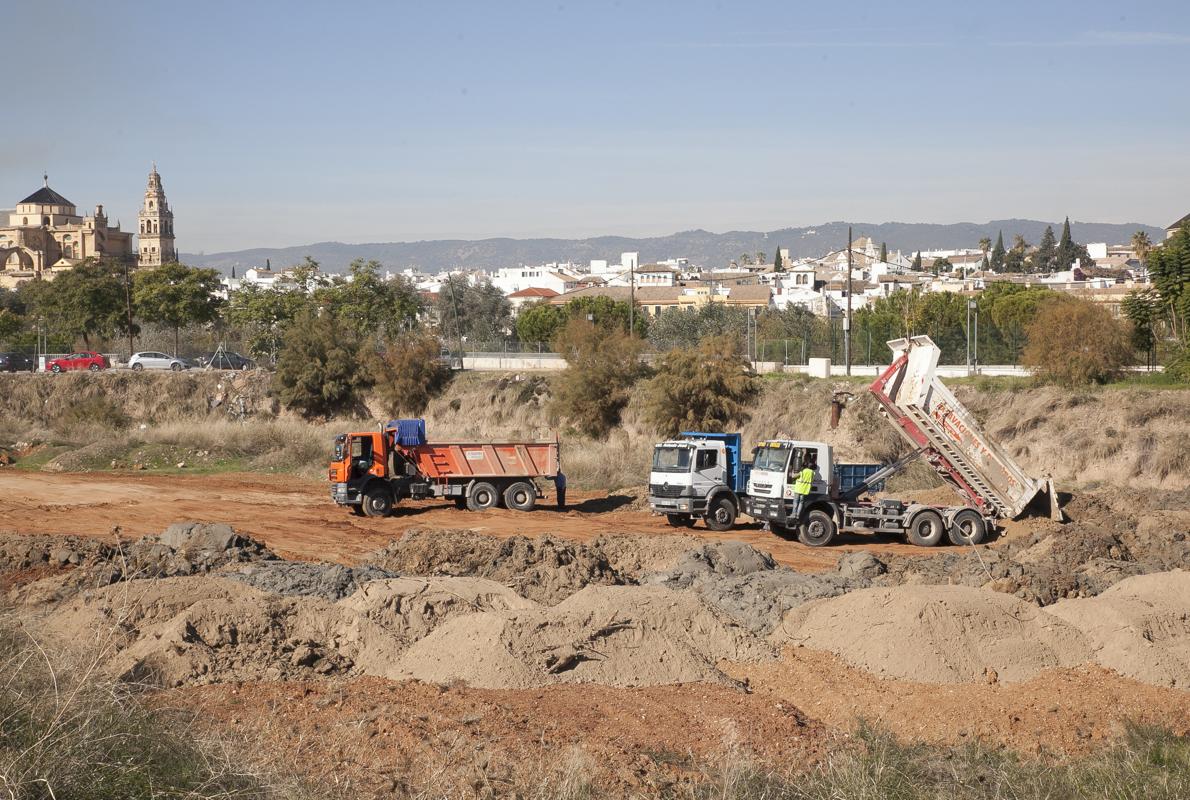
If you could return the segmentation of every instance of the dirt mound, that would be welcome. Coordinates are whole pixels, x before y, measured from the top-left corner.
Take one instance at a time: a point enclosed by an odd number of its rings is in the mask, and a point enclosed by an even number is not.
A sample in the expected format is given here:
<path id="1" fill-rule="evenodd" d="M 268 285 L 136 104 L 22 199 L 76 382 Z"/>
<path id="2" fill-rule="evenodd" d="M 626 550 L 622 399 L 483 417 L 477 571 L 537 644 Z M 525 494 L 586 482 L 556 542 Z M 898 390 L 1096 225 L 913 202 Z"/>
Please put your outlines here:
<path id="1" fill-rule="evenodd" d="M 685 534 L 651 534 L 646 536 L 625 533 L 600 536 L 592 541 L 590 547 L 602 553 L 616 572 L 623 577 L 637 579 L 644 574 L 671 569 L 691 550 L 699 547 L 705 542 L 698 537 Z"/>
<path id="2" fill-rule="evenodd" d="M 842 557 L 835 571 L 828 573 L 802 573 L 777 565 L 769 555 L 741 542 L 723 542 L 688 551 L 672 569 L 643 576 L 641 582 L 677 590 L 692 589 L 708 604 L 755 634 L 766 635 L 772 631 L 790 609 L 812 600 L 840 595 L 849 590 L 870 586 L 872 578 L 884 571 L 883 565 L 869 554 L 857 553 Z"/>
<path id="3" fill-rule="evenodd" d="M 371 566 L 357 567 L 347 567 L 339 564 L 275 561 L 242 567 L 237 571 L 224 573 L 224 577 L 238 581 L 270 593 L 292 596 L 316 596 L 332 601 L 337 601 L 353 594 L 365 584 L 371 581 L 398 577 L 394 573 Z"/>
<path id="4" fill-rule="evenodd" d="M 596 683 L 612 686 L 640 686 L 692 682 L 729 683 L 715 665 L 722 659 L 743 660 L 771 657 L 771 650 L 747 631 L 714 613 L 690 594 L 657 587 L 604 587 L 589 586 L 553 608 L 462 616 L 448 622 L 409 648 L 396 666 L 394 675 L 445 684 L 459 679 L 477 688 L 520 688 L 559 683 Z"/>
<path id="5" fill-rule="evenodd" d="M 1049 667 L 1075 666 L 1090 660 L 1091 651 L 1083 635 L 1073 626 L 1045 613 L 1035 606 L 1009 596 L 958 586 L 906 586 L 853 591 L 840 597 L 808 603 L 792 611 L 769 638 L 776 645 L 789 643 L 832 652 L 851 664 L 880 676 L 925 682 L 948 683 L 994 680 L 1013 682 L 1028 680 Z"/>
<path id="6" fill-rule="evenodd" d="M 1033 535 L 978 550 L 958 548 L 929 557 L 881 556 L 888 573 L 874 582 L 878 585 L 925 584 L 952 584 L 989 588 L 1046 606 L 1063 598 L 1093 596 L 1132 576 L 1176 569 L 1190 562 L 1190 512 L 1179 493 L 1164 492 L 1153 498 L 1146 492 L 1125 491 L 1117 493 L 1078 493 L 1065 509 L 1073 521 L 1064 525 L 1046 520 L 1033 523 Z"/>
<path id="7" fill-rule="evenodd" d="M 68 570 L 17 589 L 14 598 L 27 605 L 60 601 L 80 590 L 102 587 L 123 581 L 210 573 L 232 564 L 275 561 L 277 557 L 260 542 L 239 534 L 227 524 L 186 522 L 171 525 L 159 536 L 145 536 L 131 543 L 117 539 L 112 543 L 81 537 L 7 537 L 0 544 L 0 571 L 23 570 L 45 566 L 72 567 Z"/>
<path id="8" fill-rule="evenodd" d="M 363 563 L 401 574 L 462 576 L 481 577 L 509 585 L 524 597 L 546 604 L 554 604 L 590 584 L 614 585 L 624 583 L 625 579 L 612 566 L 600 548 L 546 536 L 534 539 L 518 536 L 502 539 L 467 530 L 427 530 L 413 529 L 368 558 Z"/>
<path id="9" fill-rule="evenodd" d="M 409 645 L 455 615 L 537 607 L 505 587 L 486 580 L 460 578 L 374 580 L 338 604 L 314 596 L 292 597 L 269 593 L 220 576 L 189 576 L 150 581 L 129 581 L 80 595 L 48 616 L 45 629 L 62 638 L 112 654 L 107 667 L 121 678 L 168 686 L 247 680 L 273 680 L 335 675 L 389 675 L 396 660 Z"/>
<path id="10" fill-rule="evenodd" d="M 1064 600 L 1048 608 L 1048 612 L 1082 631 L 1089 641 L 1095 658 L 1103 666 L 1146 683 L 1190 690 L 1190 572 L 1179 571 L 1127 578 L 1094 598 Z"/>

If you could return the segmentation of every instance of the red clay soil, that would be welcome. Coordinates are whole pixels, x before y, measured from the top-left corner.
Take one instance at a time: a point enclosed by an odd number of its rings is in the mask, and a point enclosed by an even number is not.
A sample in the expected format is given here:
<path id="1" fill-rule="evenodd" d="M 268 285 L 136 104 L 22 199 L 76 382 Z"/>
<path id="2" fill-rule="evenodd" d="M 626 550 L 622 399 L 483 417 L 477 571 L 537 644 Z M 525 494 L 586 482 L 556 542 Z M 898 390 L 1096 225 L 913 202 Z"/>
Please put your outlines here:
<path id="1" fill-rule="evenodd" d="M 697 769 L 749 753 L 766 762 L 809 765 L 827 756 L 837 736 L 788 705 L 730 688 L 696 685 L 619 689 L 596 685 L 558 686 L 535 690 L 486 690 L 366 678 L 340 683 L 275 683 L 207 686 L 161 692 L 153 705 L 196 712 L 198 723 L 257 745 L 270 762 L 300 765 L 301 774 L 315 785 L 332 785 L 351 796 L 385 796 L 396 789 L 418 788 L 429 796 L 447 795 L 455 786 L 473 787 L 477 796 L 510 796 L 511 785 L 559 779 L 573 769 L 621 795 L 628 787 L 657 791 L 698 776 Z"/>
<path id="2" fill-rule="evenodd" d="M 1119 737 L 1128 722 L 1161 726 L 1179 735 L 1190 734 L 1190 692 L 1141 683 L 1096 666 L 1049 670 L 1024 683 L 932 684 L 883 679 L 848 665 L 830 653 L 804 648 L 787 647 L 780 660 L 764 663 L 721 665 L 730 676 L 747 681 L 754 694 L 801 708 L 810 718 L 850 730 L 862 719 L 878 723 L 905 739 L 948 745 L 979 739 L 1026 753 L 1043 750 L 1075 754 L 1089 751 Z"/>
<path id="3" fill-rule="evenodd" d="M 571 509 L 560 513 L 549 500 L 531 514 L 497 509 L 480 513 L 458 510 L 451 504 L 439 502 L 402 502 L 393 517 L 382 519 L 358 518 L 329 500 L 327 483 L 278 475 L 242 474 L 196 475 L 154 475 L 141 472 L 65 473 L 29 472 L 0 468 L 0 532 L 32 534 L 72 534 L 108 537 L 117 524 L 124 537 L 158 533 L 175 521 L 224 522 L 261 541 L 286 558 L 352 563 L 411 528 L 469 529 L 499 537 L 551 535 L 584 542 L 606 533 L 675 533 L 662 518 L 632 507 L 632 498 L 601 493 L 570 492 Z M 944 552 L 945 548 L 927 550 L 885 537 L 846 535 L 829 548 L 813 549 L 761 529 L 758 524 L 742 524 L 728 533 L 714 533 L 701 525 L 684 532 L 713 541 L 740 540 L 769 552 L 779 562 L 804 571 L 830 570 L 843 552 L 855 550 L 922 556 Z"/>

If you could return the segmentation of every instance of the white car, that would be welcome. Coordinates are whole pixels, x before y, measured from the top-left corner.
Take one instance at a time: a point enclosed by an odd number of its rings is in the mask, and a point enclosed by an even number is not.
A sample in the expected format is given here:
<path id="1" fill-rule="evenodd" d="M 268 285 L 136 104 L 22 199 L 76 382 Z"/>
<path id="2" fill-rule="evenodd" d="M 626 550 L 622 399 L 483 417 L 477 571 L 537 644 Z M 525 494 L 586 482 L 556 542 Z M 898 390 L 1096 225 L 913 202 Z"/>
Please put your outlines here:
<path id="1" fill-rule="evenodd" d="M 191 365 L 183 359 L 171 356 L 164 353 L 148 351 L 135 353 L 130 358 L 128 364 L 131 369 L 137 371 L 148 369 L 168 369 L 174 371 L 189 369 Z"/>

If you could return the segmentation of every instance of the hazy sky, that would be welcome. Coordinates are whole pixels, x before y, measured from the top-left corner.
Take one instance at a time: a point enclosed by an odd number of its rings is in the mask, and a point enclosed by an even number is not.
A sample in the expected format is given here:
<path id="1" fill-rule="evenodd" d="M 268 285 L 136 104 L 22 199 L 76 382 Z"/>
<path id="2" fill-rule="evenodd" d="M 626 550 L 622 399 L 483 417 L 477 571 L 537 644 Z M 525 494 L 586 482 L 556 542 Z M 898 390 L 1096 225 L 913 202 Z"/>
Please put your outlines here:
<path id="1" fill-rule="evenodd" d="M 332 239 L 351 242 L 499 236 L 653 235 L 694 228 L 759 230 L 836 220 L 956 222 L 1012 217 L 1167 224 L 1190 210 L 1190 2 L 1164 2 L 704 2 L 325 2 L 62 2 L 39 0 L 4 6 L 4 59 L 10 72 L 0 136 L 0 206 L 8 207 L 40 185 L 43 168 L 54 188 L 88 210 L 98 201 L 133 228 L 150 161 L 156 159 L 176 214 L 179 246 L 186 252 L 292 245 Z"/>

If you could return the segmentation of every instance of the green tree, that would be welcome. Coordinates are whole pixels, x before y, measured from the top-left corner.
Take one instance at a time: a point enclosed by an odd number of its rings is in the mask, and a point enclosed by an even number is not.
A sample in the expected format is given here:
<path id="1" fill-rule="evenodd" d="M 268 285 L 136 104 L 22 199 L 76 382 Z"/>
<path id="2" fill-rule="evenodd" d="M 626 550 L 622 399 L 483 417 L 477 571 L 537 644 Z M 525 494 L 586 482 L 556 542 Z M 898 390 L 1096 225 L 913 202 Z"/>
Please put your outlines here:
<path id="1" fill-rule="evenodd" d="M 611 297 L 586 295 L 572 299 L 565 306 L 568 316 L 588 319 L 598 325 L 615 327 L 625 332 L 629 331 L 630 309 L 629 301 L 614 301 Z M 638 312 L 632 315 L 636 336 L 643 337 L 648 327 L 645 314 Z"/>
<path id="2" fill-rule="evenodd" d="M 387 281 L 381 274 L 382 264 L 373 260 L 356 259 L 349 265 L 349 278 L 337 278 L 328 285 L 314 290 L 315 302 L 335 315 L 343 325 L 350 327 L 359 338 L 374 337 L 380 338 L 394 337 L 416 326 L 418 315 L 422 308 L 421 299 L 413 283 L 402 275 Z M 307 261 L 317 269 L 316 262 Z"/>
<path id="3" fill-rule="evenodd" d="M 1171 335 L 1187 345 L 1187 321 L 1190 317 L 1190 226 L 1182 226 L 1173 236 L 1153 249 L 1149 255 L 1149 265 L 1150 280 L 1160 296 Z"/>
<path id="4" fill-rule="evenodd" d="M 886 243 L 882 241 L 880 248 L 879 257 L 879 261 L 886 264 L 888 256 Z"/>
<path id="5" fill-rule="evenodd" d="M 290 328 L 278 360 L 273 382 L 274 391 L 285 406 L 308 418 L 327 417 L 338 414 L 358 414 L 363 410 L 362 397 L 372 384 L 371 371 L 366 367 L 364 350 L 353 329 L 344 327 L 331 313 L 316 314 L 311 308 L 301 312 Z"/>
<path id="6" fill-rule="evenodd" d="M 1075 260 L 1079 260 L 1082 267 L 1091 267 L 1093 263 L 1085 247 L 1072 241 L 1069 218 L 1067 217 L 1064 223 L 1061 238 L 1057 247 L 1055 258 L 1056 267 L 1060 270 L 1070 269 Z"/>
<path id="7" fill-rule="evenodd" d="M 1152 243 L 1148 234 L 1142 230 L 1137 230 L 1131 238 L 1131 245 L 1137 257 L 1143 266 L 1145 266 L 1147 257 L 1152 248 Z"/>
<path id="8" fill-rule="evenodd" d="M 127 300 L 123 266 L 111 261 L 87 260 L 56 277 L 52 283 L 39 279 L 27 282 L 21 286 L 20 294 L 33 316 L 44 317 L 47 329 L 53 334 L 68 336 L 72 341 L 81 340 L 85 347 L 90 348 L 92 338 L 128 333 Z"/>
<path id="9" fill-rule="evenodd" d="M 785 268 L 780 246 L 778 244 L 774 261 L 774 272 L 782 272 Z"/>
<path id="10" fill-rule="evenodd" d="M 1055 235 L 1052 226 L 1047 226 L 1040 242 L 1030 261 L 1030 272 L 1043 273 L 1054 271 L 1057 260 L 1057 248 Z"/>
<path id="11" fill-rule="evenodd" d="M 912 261 L 911 269 L 918 272 L 922 271 L 922 263 L 921 252 L 917 251 L 914 256 L 913 263 Z"/>
<path id="12" fill-rule="evenodd" d="M 5 342 L 19 333 L 23 325 L 24 319 L 6 308 L 0 308 L 0 340 Z"/>
<path id="13" fill-rule="evenodd" d="M 185 325 L 210 323 L 217 318 L 222 301 L 213 294 L 221 287 L 219 272 L 212 269 L 193 268 L 179 263 L 168 263 L 155 268 L 138 271 L 133 278 L 133 299 L 137 316 L 144 320 L 165 325 L 173 329 L 175 342 L 174 355 L 178 353 L 180 328 Z"/>
<path id="14" fill-rule="evenodd" d="M 374 393 L 387 414 L 395 417 L 402 414 L 417 415 L 423 412 L 431 399 L 438 395 L 449 381 L 451 373 L 440 357 L 441 345 L 437 338 L 423 331 L 404 332 L 384 343 L 378 352 L 372 354 L 370 370 L 374 377 Z"/>
<path id="15" fill-rule="evenodd" d="M 1145 353 L 1147 366 L 1155 366 L 1156 360 L 1157 331 L 1161 316 L 1161 300 L 1158 292 L 1154 289 L 1134 290 L 1126 296 L 1121 305 L 1124 315 L 1132 323 L 1131 341 L 1134 348 L 1139 352 Z"/>
<path id="16" fill-rule="evenodd" d="M 287 330 L 302 311 L 313 308 L 313 300 L 303 289 L 288 286 L 265 288 L 252 284 L 244 284 L 237 291 L 231 293 L 224 314 L 229 323 L 247 332 L 249 350 L 256 358 L 275 364 Z"/>
<path id="17" fill-rule="evenodd" d="M 990 250 L 992 245 L 991 239 L 985 236 L 979 240 L 978 247 L 985 256 Z"/>
<path id="18" fill-rule="evenodd" d="M 518 340 L 523 343 L 549 343 L 555 338 L 568 319 L 567 310 L 561 306 L 552 305 L 547 302 L 538 302 L 523 309 L 517 317 L 515 325 Z"/>
<path id="19" fill-rule="evenodd" d="M 682 430 L 724 431 L 737 427 L 748 419 L 748 405 L 759 393 L 759 381 L 741 350 L 738 339 L 730 337 L 707 337 L 695 347 L 674 349 L 664 355 L 647 387 L 646 418 L 662 436 L 674 436 Z"/>
<path id="20" fill-rule="evenodd" d="M 1126 330 L 1105 308 L 1083 299 L 1061 295 L 1048 299 L 1041 307 L 1027 331 L 1028 341 L 1022 360 L 1039 378 L 1066 386 L 1076 386 L 1106 382 L 1116 377 L 1127 362 L 1131 353 Z"/>
<path id="21" fill-rule="evenodd" d="M 739 264 L 744 266 L 752 264 L 752 259 L 751 255 L 747 253 L 743 253 L 739 258 Z"/>
<path id="22" fill-rule="evenodd" d="M 991 252 L 990 267 L 993 271 L 1000 272 L 1004 271 L 1006 260 L 1006 252 L 1001 231 L 999 232 L 994 246 Z"/>
<path id="23" fill-rule="evenodd" d="M 954 266 L 947 257 L 944 256 L 934 260 L 932 267 L 933 272 L 936 276 L 945 272 L 948 273 L 954 271 Z"/>
<path id="24" fill-rule="evenodd" d="M 621 412 L 629 401 L 633 387 L 649 370 L 640 360 L 644 340 L 628 335 L 620 326 L 595 324 L 577 316 L 571 318 L 556 340 L 555 349 L 567 360 L 567 367 L 553 382 L 553 412 L 572 423 L 585 434 L 594 437 L 602 437 L 619 422 Z"/>
<path id="25" fill-rule="evenodd" d="M 763 251 L 757 251 L 755 258 L 755 264 L 760 265 L 767 263 L 767 254 Z"/>
<path id="26" fill-rule="evenodd" d="M 660 348 L 675 346 L 692 346 L 708 336 L 729 336 L 742 343 L 747 333 L 749 322 L 748 310 L 718 302 L 708 302 L 695 309 L 682 309 L 672 308 L 664 311 L 650 326 L 648 337 L 650 342 Z"/>
<path id="27" fill-rule="evenodd" d="M 1040 287 L 1029 287 L 1007 282 L 995 282 L 986 287 L 980 298 L 981 309 L 987 313 L 1004 341 L 1013 364 L 1017 363 L 1026 338 L 1026 332 L 1042 304 L 1054 296 L 1054 291 Z"/>
<path id="28" fill-rule="evenodd" d="M 1020 234 L 1014 236 L 1014 242 L 1012 247 L 1005 256 L 1004 271 L 1012 273 L 1020 273 L 1025 272 L 1027 260 L 1029 244 Z"/>
<path id="29" fill-rule="evenodd" d="M 443 283 L 438 294 L 437 305 L 441 329 L 447 337 L 468 340 L 474 342 L 489 342 L 503 339 L 511 327 L 511 305 L 501 290 L 484 280 L 473 286 L 464 275 L 450 275 Z"/>

